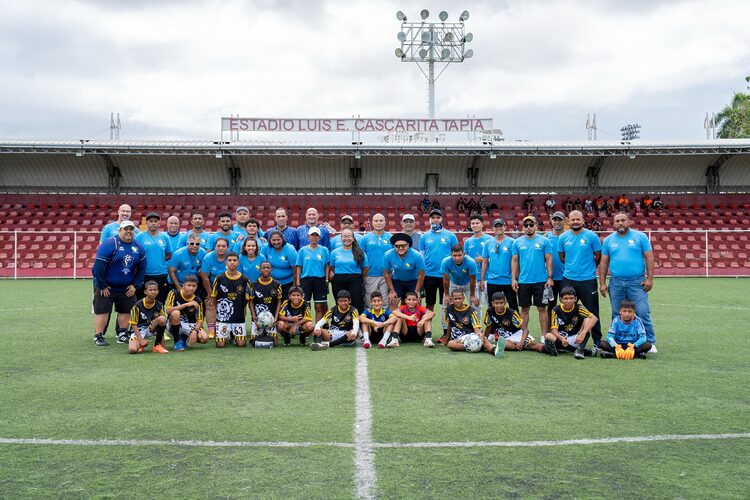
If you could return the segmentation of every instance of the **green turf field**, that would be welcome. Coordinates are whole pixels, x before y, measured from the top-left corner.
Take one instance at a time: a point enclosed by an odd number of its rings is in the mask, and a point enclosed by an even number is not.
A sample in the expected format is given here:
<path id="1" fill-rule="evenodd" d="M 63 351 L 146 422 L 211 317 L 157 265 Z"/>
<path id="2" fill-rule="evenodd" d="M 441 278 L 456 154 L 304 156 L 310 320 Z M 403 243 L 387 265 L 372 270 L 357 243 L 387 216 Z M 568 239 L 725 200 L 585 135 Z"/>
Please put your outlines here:
<path id="1" fill-rule="evenodd" d="M 361 449 L 371 450 L 374 482 L 364 493 L 378 498 L 599 497 L 658 498 L 747 498 L 750 487 L 750 364 L 747 360 L 750 318 L 749 281 L 740 279 L 657 279 L 651 299 L 660 352 L 646 360 L 574 360 L 571 354 L 554 358 L 530 352 L 508 353 L 500 360 L 485 354 L 454 353 L 410 344 L 394 350 L 366 350 L 367 379 L 359 379 L 356 349 L 338 348 L 316 353 L 298 346 L 267 351 L 200 346 L 183 353 L 130 355 L 108 335 L 111 346 L 97 349 L 91 341 L 90 281 L 55 280 L 0 281 L 0 498 L 78 497 L 129 498 L 159 497 L 350 498 L 357 496 L 357 464 Z M 746 437 L 555 445 L 557 441 L 671 435 L 713 435 L 730 433 Z M 358 427 L 357 385 L 368 384 L 372 421 L 366 444 Z M 608 327 L 609 302 L 602 301 L 603 328 Z M 531 331 L 537 337 L 539 325 L 532 311 Z M 47 445 L 23 440 L 48 439 Z M 106 445 L 98 440 L 124 440 Z"/>

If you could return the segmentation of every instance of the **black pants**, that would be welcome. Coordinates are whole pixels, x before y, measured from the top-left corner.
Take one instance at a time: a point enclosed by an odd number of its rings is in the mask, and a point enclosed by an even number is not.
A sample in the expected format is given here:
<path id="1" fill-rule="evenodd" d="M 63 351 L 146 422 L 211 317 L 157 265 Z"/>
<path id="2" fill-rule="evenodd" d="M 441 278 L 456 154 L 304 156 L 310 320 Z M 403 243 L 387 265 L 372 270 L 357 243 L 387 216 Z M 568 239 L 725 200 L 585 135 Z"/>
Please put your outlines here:
<path id="1" fill-rule="evenodd" d="M 347 290 L 351 295 L 352 306 L 361 314 L 364 310 L 364 286 L 361 274 L 335 274 L 331 282 L 334 299 L 336 299 L 338 292 L 342 290 Z"/>
<path id="2" fill-rule="evenodd" d="M 513 309 L 517 311 L 519 310 L 516 292 L 513 290 L 511 285 L 500 285 L 486 283 L 487 291 L 487 295 L 488 307 L 492 307 L 492 295 L 497 292 L 502 292 L 505 294 L 508 306 Z"/>
<path id="3" fill-rule="evenodd" d="M 573 287 L 582 305 L 599 319 L 592 329 L 591 336 L 595 344 L 598 346 L 602 337 L 601 330 L 601 318 L 599 312 L 599 292 L 596 278 L 590 280 L 578 281 L 574 281 L 563 278 L 561 285 L 562 288 L 569 286 Z"/>
<path id="4" fill-rule="evenodd" d="M 145 298 L 145 283 L 149 281 L 155 281 L 159 288 L 159 294 L 156 298 L 163 304 L 165 304 L 167 296 L 172 287 L 168 275 L 164 274 L 165 275 L 148 275 L 144 276 L 144 287 L 136 291 L 136 294 L 139 299 Z"/>
<path id="5" fill-rule="evenodd" d="M 639 354 L 644 352 L 648 352 L 651 348 L 653 344 L 646 342 L 634 349 L 635 354 Z M 608 342 L 603 340 L 597 345 L 603 350 L 611 353 L 615 353 L 615 348 L 611 346 Z"/>
<path id="6" fill-rule="evenodd" d="M 281 284 L 281 289 L 282 293 L 281 302 L 282 302 L 288 299 L 289 291 L 290 288 L 294 285 L 294 281 L 285 284 Z"/>
<path id="7" fill-rule="evenodd" d="M 554 280 L 553 290 L 554 294 L 554 300 L 547 304 L 548 313 L 551 313 L 552 309 L 556 306 L 559 298 L 559 293 L 562 287 L 562 280 Z"/>

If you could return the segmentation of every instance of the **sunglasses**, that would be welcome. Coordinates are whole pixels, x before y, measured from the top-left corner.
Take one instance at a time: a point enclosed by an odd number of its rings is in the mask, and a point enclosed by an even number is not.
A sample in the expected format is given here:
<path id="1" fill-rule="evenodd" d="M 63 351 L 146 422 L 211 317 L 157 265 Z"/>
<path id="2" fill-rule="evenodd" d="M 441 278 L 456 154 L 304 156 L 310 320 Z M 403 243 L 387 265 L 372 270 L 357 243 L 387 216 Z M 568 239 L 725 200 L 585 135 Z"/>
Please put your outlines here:
<path id="1" fill-rule="evenodd" d="M 409 246 L 406 244 L 397 244 L 393 246 L 396 248 L 399 249 L 407 248 Z"/>
<path id="2" fill-rule="evenodd" d="M 188 245 L 191 246 L 199 246 L 200 244 L 201 243 L 193 242 L 189 242 Z"/>
<path id="3" fill-rule="evenodd" d="M 534 227 L 535 225 L 535 223 L 534 223 L 528 222 L 530 223 L 525 223 L 524 222 L 523 227 Z"/>

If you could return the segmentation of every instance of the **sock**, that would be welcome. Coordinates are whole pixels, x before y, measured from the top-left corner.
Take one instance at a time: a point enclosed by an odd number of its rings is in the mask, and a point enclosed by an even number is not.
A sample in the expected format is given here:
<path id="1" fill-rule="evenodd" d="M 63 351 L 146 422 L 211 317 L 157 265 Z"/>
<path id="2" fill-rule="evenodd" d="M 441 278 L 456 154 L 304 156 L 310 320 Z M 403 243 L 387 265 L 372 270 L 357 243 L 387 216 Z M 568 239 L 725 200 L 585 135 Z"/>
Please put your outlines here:
<path id="1" fill-rule="evenodd" d="M 103 338 L 104 334 L 103 332 L 98 332 L 94 334 L 96 335 L 94 336 L 99 336 L 100 334 Z"/>
<path id="2" fill-rule="evenodd" d="M 316 335 L 313 338 L 315 343 L 319 343 L 322 342 L 322 336 Z"/>
<path id="3" fill-rule="evenodd" d="M 216 328 L 216 323 L 214 322 L 212 323 L 207 323 L 209 332 L 210 331 L 215 332 Z"/>
<path id="4" fill-rule="evenodd" d="M 428 339 L 432 340 L 432 332 L 430 331 L 426 331 L 425 334 L 424 338 L 426 339 L 430 338 Z M 444 336 L 447 336 L 447 331 L 445 331 L 444 334 Z"/>
<path id="5" fill-rule="evenodd" d="M 333 347 L 340 344 L 349 343 L 349 342 L 346 337 L 346 335 L 342 335 L 342 336 L 336 339 L 329 342 L 329 347 Z"/>
<path id="6" fill-rule="evenodd" d="M 291 342 L 291 337 L 290 333 L 286 332 L 279 332 L 281 335 L 283 339 L 285 344 Z"/>
<path id="7" fill-rule="evenodd" d="M 369 343 L 370 342 L 369 337 L 369 332 L 363 330 L 362 333 L 363 339 L 365 343 Z"/>
<path id="8" fill-rule="evenodd" d="M 180 324 L 171 324 L 170 327 L 170 331 L 172 335 L 173 339 L 175 343 L 179 341 L 180 337 Z"/>
<path id="9" fill-rule="evenodd" d="M 308 335 L 303 333 L 300 330 L 300 337 L 299 335 L 300 343 L 305 343 Z"/>
<path id="10" fill-rule="evenodd" d="M 118 337 L 118 338 L 123 335 L 126 331 L 126 328 L 118 327 L 117 327 L 115 331 L 116 333 L 116 337 Z"/>
<path id="11" fill-rule="evenodd" d="M 156 330 L 155 343 L 155 345 L 160 344 L 163 342 L 165 330 L 165 327 L 161 326 L 158 326 Z"/>
<path id="12" fill-rule="evenodd" d="M 384 332 L 383 336 L 380 342 L 380 344 L 384 345 L 388 345 L 387 344 L 391 335 L 391 332 L 387 331 L 385 332 Z"/>

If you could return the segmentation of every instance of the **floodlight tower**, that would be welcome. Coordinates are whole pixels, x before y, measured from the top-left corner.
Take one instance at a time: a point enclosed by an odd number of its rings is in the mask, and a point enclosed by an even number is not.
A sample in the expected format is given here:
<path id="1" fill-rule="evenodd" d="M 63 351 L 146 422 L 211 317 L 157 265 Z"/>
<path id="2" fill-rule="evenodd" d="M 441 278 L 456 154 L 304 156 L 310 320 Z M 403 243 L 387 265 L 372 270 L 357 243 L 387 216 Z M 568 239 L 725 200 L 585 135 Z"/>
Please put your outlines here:
<path id="1" fill-rule="evenodd" d="M 401 10 L 397 12 L 396 17 L 401 23 L 401 30 L 397 35 L 397 39 L 401 42 L 401 46 L 395 50 L 395 55 L 403 62 L 415 62 L 427 79 L 428 83 L 428 114 L 430 119 L 434 119 L 435 111 L 435 82 L 442 74 L 450 63 L 459 63 L 473 56 L 473 50 L 465 48 L 466 43 L 473 41 L 473 33 L 465 33 L 464 23 L 469 17 L 469 12 L 465 10 L 459 15 L 459 22 L 447 23 L 448 15 L 447 11 L 440 11 L 439 16 L 440 22 L 433 23 L 425 21 L 429 18 L 429 12 L 426 8 L 420 12 L 421 22 L 408 22 L 407 17 Z M 446 64 L 441 72 L 435 77 L 435 62 Z M 427 70 L 426 74 L 420 63 L 427 63 Z"/>

